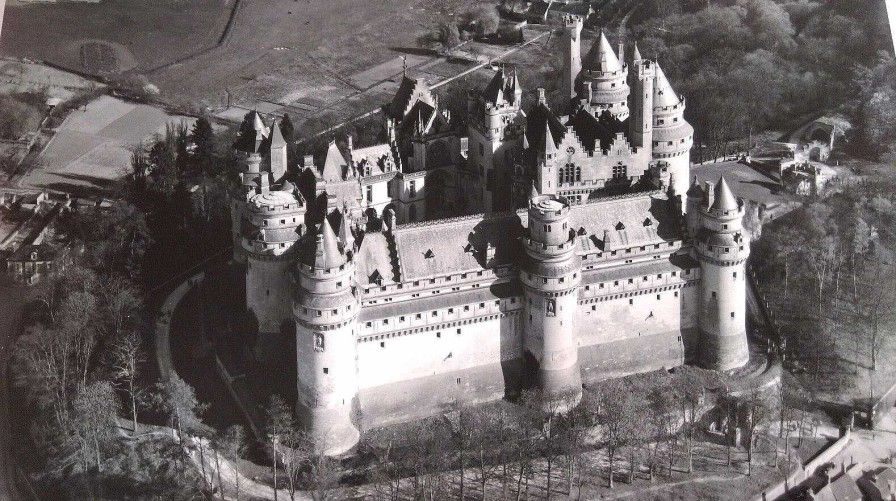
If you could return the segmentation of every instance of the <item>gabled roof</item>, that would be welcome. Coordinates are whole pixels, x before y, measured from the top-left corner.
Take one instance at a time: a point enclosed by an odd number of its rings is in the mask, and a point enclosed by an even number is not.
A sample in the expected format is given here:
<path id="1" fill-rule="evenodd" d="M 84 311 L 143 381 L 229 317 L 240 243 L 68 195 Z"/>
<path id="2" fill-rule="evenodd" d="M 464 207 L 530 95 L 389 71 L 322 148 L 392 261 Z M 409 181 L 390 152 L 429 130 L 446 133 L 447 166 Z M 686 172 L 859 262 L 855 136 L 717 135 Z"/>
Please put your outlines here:
<path id="1" fill-rule="evenodd" d="M 386 114 L 395 119 L 400 120 L 404 118 L 408 113 L 413 105 L 418 101 L 422 101 L 432 106 L 434 105 L 434 100 L 431 92 L 426 83 L 423 79 L 414 79 L 404 76 L 398 90 L 390 103 L 386 108 Z"/>
<path id="2" fill-rule="evenodd" d="M 678 105 L 680 101 L 678 96 L 672 87 L 659 64 L 656 64 L 656 78 L 654 87 L 653 108 L 671 107 Z"/>
<path id="3" fill-rule="evenodd" d="M 583 68 L 594 71 L 609 72 L 617 72 L 622 70 L 622 65 L 602 30 L 599 38 L 593 45 L 583 61 Z"/>
<path id="4" fill-rule="evenodd" d="M 565 136 L 566 128 L 562 123 L 545 104 L 537 104 L 529 114 L 527 118 L 526 136 L 528 143 L 537 149 L 542 148 L 545 144 L 545 131 L 549 129 L 556 145 L 556 141 L 560 140 Z"/>
<path id="5" fill-rule="evenodd" d="M 416 102 L 411 108 L 401 123 L 401 129 L 408 133 L 415 134 L 425 134 L 442 132 L 451 127 L 444 115 L 430 104 L 421 100 Z"/>
<path id="6" fill-rule="evenodd" d="M 599 118 L 594 117 L 587 109 L 583 107 L 574 115 L 570 118 L 568 125 L 572 126 L 575 132 L 585 149 L 592 152 L 598 149 L 602 151 L 609 149 L 618 133 L 627 133 L 627 128 L 624 123 L 610 113 L 605 111 Z"/>
<path id="7" fill-rule="evenodd" d="M 719 181 L 715 187 L 713 204 L 712 204 L 711 209 L 719 210 L 723 211 L 736 210 L 739 206 L 736 198 L 732 192 L 723 176 L 721 176 Z"/>

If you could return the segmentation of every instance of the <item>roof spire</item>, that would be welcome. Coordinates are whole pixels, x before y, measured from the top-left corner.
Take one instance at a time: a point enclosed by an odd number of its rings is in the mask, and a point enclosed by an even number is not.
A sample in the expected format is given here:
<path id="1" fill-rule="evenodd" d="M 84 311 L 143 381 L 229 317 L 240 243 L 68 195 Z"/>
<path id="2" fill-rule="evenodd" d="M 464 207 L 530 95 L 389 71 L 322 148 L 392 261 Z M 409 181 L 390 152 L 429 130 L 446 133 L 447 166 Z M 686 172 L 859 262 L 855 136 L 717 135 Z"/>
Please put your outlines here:
<path id="1" fill-rule="evenodd" d="M 723 211 L 736 210 L 739 206 L 736 198 L 732 192 L 725 179 L 724 176 L 720 176 L 720 179 L 716 186 L 711 209 L 714 209 Z"/>
<path id="2" fill-rule="evenodd" d="M 552 155 L 556 153 L 556 144 L 551 131 L 549 122 L 545 120 L 545 125 L 544 144 L 542 145 L 541 152 L 545 156 Z"/>
<path id="3" fill-rule="evenodd" d="M 538 191 L 534 179 L 531 184 L 531 187 L 529 197 L 530 200 L 533 200 L 539 197 L 540 195 Z"/>
<path id="4" fill-rule="evenodd" d="M 327 217 L 324 217 L 316 241 L 316 245 L 314 259 L 314 267 L 317 269 L 334 269 L 346 263 L 345 255 L 339 250 L 338 240 L 329 222 Z"/>
<path id="5" fill-rule="evenodd" d="M 605 73 L 611 73 L 621 71 L 622 66 L 616 54 L 603 31 L 601 31 L 599 39 L 594 44 L 585 58 L 583 62 L 583 67 L 589 70 Z"/>
<path id="6" fill-rule="evenodd" d="M 642 57 L 638 47 L 638 45 L 636 41 L 634 44 L 633 61 L 638 61 L 642 60 Z"/>

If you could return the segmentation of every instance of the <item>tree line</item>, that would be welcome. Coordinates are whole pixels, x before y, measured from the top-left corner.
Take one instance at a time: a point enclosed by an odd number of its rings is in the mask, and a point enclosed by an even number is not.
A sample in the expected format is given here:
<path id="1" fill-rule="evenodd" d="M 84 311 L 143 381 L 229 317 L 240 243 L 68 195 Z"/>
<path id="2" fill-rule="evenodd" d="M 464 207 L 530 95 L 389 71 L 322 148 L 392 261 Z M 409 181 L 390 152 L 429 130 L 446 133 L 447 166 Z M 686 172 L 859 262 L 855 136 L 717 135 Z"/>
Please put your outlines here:
<path id="1" fill-rule="evenodd" d="M 770 300 L 773 312 L 777 312 L 787 355 L 797 371 L 809 376 L 811 385 L 828 391 L 851 390 L 851 394 L 869 395 L 870 387 L 855 388 L 859 373 L 870 378 L 880 369 L 891 370 L 888 359 L 880 355 L 892 342 L 892 330 L 896 308 L 896 270 L 894 260 L 896 248 L 896 210 L 893 198 L 894 180 L 890 174 L 868 178 L 859 184 L 851 185 L 827 199 L 810 201 L 793 213 L 765 227 L 762 238 L 754 245 L 753 258 L 754 269 L 759 273 L 761 288 Z"/>
<path id="2" fill-rule="evenodd" d="M 637 41 L 644 57 L 657 59 L 678 92 L 688 97 L 686 118 L 694 125 L 697 143 L 708 147 L 705 158 L 719 156 L 731 142 L 742 142 L 752 133 L 768 130 L 786 133 L 815 115 L 841 110 L 852 120 L 858 136 L 877 129 L 875 121 L 889 122 L 872 102 L 886 101 L 893 88 L 892 70 L 878 67 L 882 61 L 891 69 L 893 57 L 884 2 L 873 0 L 850 1 L 784 0 L 724 0 L 709 2 L 689 0 L 648 0 L 640 4 L 629 24 L 630 37 Z M 867 157 L 875 157 L 884 144 L 869 148 L 867 143 L 853 149 Z"/>
<path id="3" fill-rule="evenodd" d="M 227 189 L 233 180 L 228 134 L 215 134 L 208 120 L 198 119 L 190 130 L 184 124 L 172 125 L 149 146 L 134 152 L 132 173 L 112 189 L 118 199 L 107 206 L 84 206 L 62 212 L 55 226 L 62 258 L 28 310 L 26 325 L 15 346 L 12 370 L 16 386 L 26 399 L 28 426 L 27 447 L 37 452 L 34 475 L 43 494 L 59 499 L 194 499 L 201 491 L 212 492 L 211 484 L 193 466 L 189 454 L 196 444 L 186 438 L 196 434 L 215 438 L 216 450 L 233 459 L 245 444 L 245 432 L 238 428 L 215 432 L 200 421 L 206 406 L 199 402 L 193 389 L 176 375 L 165 381 L 156 381 L 144 344 L 154 326 L 148 292 L 176 272 L 181 251 L 189 255 L 185 262 L 226 247 Z M 194 186 L 207 186 L 198 197 Z"/>

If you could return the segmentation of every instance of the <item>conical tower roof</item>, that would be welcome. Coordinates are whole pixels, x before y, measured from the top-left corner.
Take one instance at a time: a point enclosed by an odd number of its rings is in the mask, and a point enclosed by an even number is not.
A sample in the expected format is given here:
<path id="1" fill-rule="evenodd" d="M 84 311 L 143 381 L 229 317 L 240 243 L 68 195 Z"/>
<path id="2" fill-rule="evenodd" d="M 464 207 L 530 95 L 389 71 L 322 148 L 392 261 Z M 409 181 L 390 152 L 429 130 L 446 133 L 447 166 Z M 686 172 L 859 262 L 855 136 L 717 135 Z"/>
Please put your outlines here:
<path id="1" fill-rule="evenodd" d="M 348 218 L 346 212 L 342 212 L 339 229 L 339 237 L 343 244 L 345 250 L 353 250 L 354 246 L 355 240 L 350 228 L 350 223 Z"/>
<path id="2" fill-rule="evenodd" d="M 550 125 L 546 121 L 545 126 L 545 131 L 543 136 L 544 142 L 540 147 L 540 152 L 546 156 L 557 152 L 556 144 L 551 131 Z"/>
<path id="3" fill-rule="evenodd" d="M 606 72 L 617 72 L 622 70 L 622 65 L 602 30 L 600 37 L 593 45 L 583 61 L 583 67 L 588 70 Z"/>
<path id="4" fill-rule="evenodd" d="M 634 47 L 633 60 L 637 61 L 642 60 L 642 57 L 638 47 L 637 42 L 634 45 Z"/>
<path id="5" fill-rule="evenodd" d="M 691 185 L 686 193 L 687 197 L 691 198 L 695 198 L 702 199 L 704 195 L 703 187 L 702 188 L 696 175 L 695 174 Z"/>
<path id="6" fill-rule="evenodd" d="M 252 111 L 253 115 L 252 119 L 253 125 L 253 129 L 259 132 L 265 132 L 266 127 L 261 116 L 257 111 Z"/>
<path id="7" fill-rule="evenodd" d="M 654 88 L 653 106 L 656 108 L 671 107 L 678 105 L 680 101 L 678 96 L 672 87 L 659 64 L 656 64 L 656 78 Z"/>
<path id="8" fill-rule="evenodd" d="M 340 251 L 337 237 L 329 223 L 328 219 L 324 217 L 320 230 L 317 236 L 313 266 L 317 269 L 330 269 L 337 268 L 346 263 L 345 255 Z"/>
<path id="9" fill-rule="evenodd" d="M 271 147 L 273 148 L 286 146 L 286 142 L 283 136 L 280 126 L 280 121 L 275 119 L 271 126 Z"/>
<path id="10" fill-rule="evenodd" d="M 537 189 L 534 180 L 531 185 L 531 188 L 529 198 L 531 200 L 537 199 L 540 195 Z"/>
<path id="11" fill-rule="evenodd" d="M 345 158 L 335 141 L 332 140 L 328 148 L 322 174 L 323 179 L 328 182 L 335 182 L 342 181 L 344 169 L 347 165 Z"/>
<path id="12" fill-rule="evenodd" d="M 739 206 L 737 200 L 723 176 L 721 176 L 720 179 L 715 188 L 713 202 L 711 209 L 725 211 L 736 210 Z"/>

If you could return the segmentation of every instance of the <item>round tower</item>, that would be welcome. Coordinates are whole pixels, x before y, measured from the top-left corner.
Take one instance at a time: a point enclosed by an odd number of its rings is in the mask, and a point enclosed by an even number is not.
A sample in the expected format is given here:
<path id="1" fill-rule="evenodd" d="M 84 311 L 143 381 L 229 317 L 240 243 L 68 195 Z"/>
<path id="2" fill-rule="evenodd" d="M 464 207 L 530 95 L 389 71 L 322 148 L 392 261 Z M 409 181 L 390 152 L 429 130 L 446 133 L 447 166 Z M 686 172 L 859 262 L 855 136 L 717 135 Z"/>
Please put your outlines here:
<path id="1" fill-rule="evenodd" d="M 262 153 L 269 131 L 258 112 L 254 111 L 248 114 L 245 118 L 233 147 L 233 154 L 240 171 L 240 186 L 231 196 L 231 212 L 233 255 L 235 261 L 242 264 L 246 264 L 246 254 L 242 242 L 242 236 L 244 220 L 247 216 L 247 207 L 252 197 L 258 194 L 265 193 L 269 190 L 270 180 L 269 172 L 262 172 Z"/>
<path id="2" fill-rule="evenodd" d="M 246 279 L 246 291 L 247 309 L 255 315 L 260 335 L 257 348 L 264 360 L 267 347 L 277 348 L 269 342 L 272 334 L 279 334 L 287 324 L 292 325 L 291 300 L 291 287 L 289 277 L 289 269 L 293 254 L 293 248 L 302 235 L 306 210 L 304 200 L 292 184 L 287 182 L 278 190 L 252 196 L 247 205 L 241 243 L 247 260 Z"/>
<path id="3" fill-rule="evenodd" d="M 699 353 L 699 362 L 704 368 L 715 370 L 731 370 L 745 365 L 749 358 L 746 331 L 746 282 L 745 263 L 749 254 L 749 238 L 742 228 L 744 209 L 743 202 L 735 198 L 723 177 L 714 189 L 707 189 L 700 209 L 701 225 L 694 241 L 694 249 L 701 268 L 701 299 L 699 317 L 700 338 Z"/>
<path id="4" fill-rule="evenodd" d="M 356 421 L 358 406 L 358 375 L 356 337 L 356 318 L 361 308 L 354 283 L 353 253 L 344 249 L 325 216 L 313 244 L 307 250 L 298 267 L 296 294 L 293 310 L 296 321 L 298 417 L 321 451 L 329 455 L 341 454 L 356 445 L 360 436 Z"/>
<path id="5" fill-rule="evenodd" d="M 655 72 L 655 81 L 653 87 L 653 131 L 652 136 L 654 160 L 660 160 L 666 162 L 669 166 L 673 194 L 682 198 L 681 203 L 685 203 L 685 194 L 688 189 L 690 178 L 690 151 L 693 145 L 693 127 L 684 120 L 685 101 L 684 97 L 678 96 L 672 88 L 662 69 L 658 64 L 654 64 Z"/>
<path id="6" fill-rule="evenodd" d="M 572 404 L 581 398 L 581 377 L 578 359 L 578 345 L 574 323 L 578 300 L 578 291 L 581 278 L 581 260 L 575 255 L 576 243 L 575 233 L 569 226 L 569 203 L 565 198 L 548 195 L 539 195 L 533 190 L 534 197 L 529 201 L 528 236 L 522 239 L 527 255 L 520 277 L 524 287 L 526 314 L 524 319 L 525 331 L 525 348 L 534 366 L 535 384 L 550 397 L 562 400 L 562 404 Z"/>
<path id="7" fill-rule="evenodd" d="M 588 85 L 581 85 L 582 94 L 578 96 L 590 104 L 591 113 L 598 118 L 604 111 L 608 111 L 620 121 L 624 121 L 629 115 L 628 101 L 630 90 L 627 80 L 628 72 L 628 66 L 617 57 L 602 31 L 600 37 L 594 44 L 583 62 L 583 69 L 580 75 L 581 82 L 590 84 L 590 93 Z"/>

